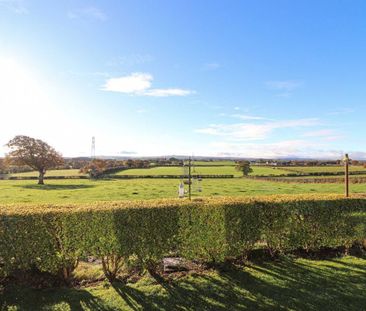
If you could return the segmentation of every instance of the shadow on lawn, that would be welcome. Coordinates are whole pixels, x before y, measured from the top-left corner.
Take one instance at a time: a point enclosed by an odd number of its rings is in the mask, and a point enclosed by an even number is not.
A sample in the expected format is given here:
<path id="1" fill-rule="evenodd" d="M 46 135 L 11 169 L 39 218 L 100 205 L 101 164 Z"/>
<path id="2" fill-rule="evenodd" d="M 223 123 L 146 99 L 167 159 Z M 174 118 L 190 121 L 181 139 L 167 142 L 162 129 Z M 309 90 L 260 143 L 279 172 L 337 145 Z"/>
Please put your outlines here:
<path id="1" fill-rule="evenodd" d="M 89 292 L 85 290 L 68 289 L 66 288 L 52 290 L 48 289 L 46 290 L 24 289 L 9 287 L 4 290 L 3 299 L 1 299 L 1 292 L 0 295 L 0 310 L 13 310 L 12 307 L 16 310 L 28 311 L 39 310 L 86 310 L 97 310 L 110 311 L 115 310 L 104 304 L 104 303 L 101 299 L 94 296 Z"/>
<path id="2" fill-rule="evenodd" d="M 46 184 L 42 185 L 34 184 L 29 184 L 27 185 L 14 185 L 14 187 L 18 187 L 26 189 L 46 190 L 64 190 L 83 189 L 96 187 L 94 185 L 80 184 Z"/>
<path id="3" fill-rule="evenodd" d="M 148 295 L 137 289 L 120 284 L 113 284 L 116 291 L 132 310 L 253 310 L 286 310 L 290 309 L 301 310 L 362 310 L 366 305 L 366 298 L 364 294 L 366 290 L 366 268 L 361 265 L 355 265 L 338 261 L 325 261 L 318 267 L 306 262 L 296 262 L 289 260 L 283 260 L 279 262 L 271 262 L 252 266 L 247 271 L 233 267 L 224 272 L 219 272 L 219 276 L 212 274 L 202 275 L 177 281 L 168 282 L 158 276 L 154 276 L 155 280 L 166 290 L 166 295 Z M 331 262 L 341 264 L 335 267 Z"/>
<path id="4" fill-rule="evenodd" d="M 300 260 L 280 259 L 282 260 L 255 264 L 245 268 L 227 267 L 224 271 L 186 277 L 168 281 L 156 274 L 152 280 L 145 280 L 134 285 L 127 285 L 117 282 L 113 284 L 108 293 L 103 296 L 108 302 L 94 296 L 86 290 L 64 289 L 43 291 L 27 290 L 26 296 L 23 290 L 17 294 L 13 292 L 5 294 L 5 304 L 0 306 L 12 305 L 18 306 L 18 310 L 37 310 L 63 303 L 73 310 L 81 310 L 89 308 L 93 310 L 111 310 L 116 309 L 110 306 L 121 298 L 120 306 L 121 310 L 216 310 L 220 311 L 229 310 L 345 310 L 363 310 L 366 305 L 366 269 L 364 265 L 336 259 L 319 261 L 315 264 L 309 260 Z"/>

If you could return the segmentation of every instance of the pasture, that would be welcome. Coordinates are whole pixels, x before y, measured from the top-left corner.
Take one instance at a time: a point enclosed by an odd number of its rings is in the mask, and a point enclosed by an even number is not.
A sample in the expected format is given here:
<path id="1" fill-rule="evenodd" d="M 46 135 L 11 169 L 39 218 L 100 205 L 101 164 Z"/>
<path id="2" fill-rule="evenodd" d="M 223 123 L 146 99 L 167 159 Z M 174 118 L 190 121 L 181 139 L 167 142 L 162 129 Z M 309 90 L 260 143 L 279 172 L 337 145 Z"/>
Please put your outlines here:
<path id="1" fill-rule="evenodd" d="M 32 203 L 36 202 L 49 203 L 70 203 L 104 201 L 145 199 L 164 198 L 174 198 L 178 196 L 178 191 L 179 179 L 145 179 L 116 179 L 94 180 L 83 179 L 63 180 L 46 180 L 45 185 L 39 185 L 33 180 L 0 180 L 0 201 L 3 203 Z M 274 182 L 257 180 L 242 178 L 232 178 L 230 179 L 203 179 L 202 184 L 202 192 L 193 192 L 193 197 L 210 196 L 255 196 L 275 194 L 294 194 L 317 193 L 343 193 L 343 187 L 342 183 L 330 184 L 325 183 L 315 184 L 291 183 Z M 351 186 L 351 193 L 366 193 L 366 184 L 355 184 Z"/>
<path id="2" fill-rule="evenodd" d="M 195 166 L 235 166 L 235 162 L 233 161 L 228 161 L 224 160 L 220 161 L 218 160 L 214 160 L 216 161 L 192 161 L 192 164 Z"/>
<path id="3" fill-rule="evenodd" d="M 288 171 L 300 173 L 335 173 L 344 172 L 344 166 L 293 166 L 295 167 L 289 166 L 291 167 L 282 167 Z M 365 171 L 366 174 L 366 168 L 363 166 L 355 166 L 351 165 L 350 164 L 349 169 L 350 172 L 355 171 Z"/>
<path id="4" fill-rule="evenodd" d="M 177 198 L 179 179 L 169 178 L 186 173 L 181 166 L 162 166 L 160 167 L 121 170 L 107 179 L 95 180 L 82 179 L 62 180 L 46 180 L 45 186 L 37 185 L 34 180 L 0 180 L 0 201 L 5 203 L 34 202 L 64 203 L 144 199 L 165 198 Z M 340 166 L 310 167 L 286 167 L 252 166 L 253 172 L 249 174 L 254 177 L 267 176 L 281 176 L 283 181 L 242 178 L 242 173 L 237 171 L 232 161 L 196 161 L 192 169 L 192 175 L 233 175 L 235 178 L 219 179 L 204 178 L 201 183 L 202 192 L 197 192 L 197 180 L 193 184 L 193 197 L 222 196 L 255 196 L 277 194 L 333 193 L 343 193 L 343 176 L 296 176 L 286 177 L 286 175 L 295 173 L 334 172 L 341 172 L 344 168 Z M 46 177 L 61 176 L 84 176 L 76 168 L 67 170 L 51 170 L 47 172 Z M 351 184 L 351 193 L 366 193 L 366 184 L 362 183 Z M 350 179 L 366 177 L 366 170 L 361 166 L 351 166 L 350 171 L 365 171 L 364 175 L 352 175 Z M 19 177 L 36 177 L 38 172 L 25 172 L 11 175 Z M 143 178 L 135 179 L 117 179 L 121 176 L 138 176 Z M 159 178 L 149 179 L 143 176 L 157 176 L 162 174 L 168 178 Z M 313 183 L 305 183 L 307 177 L 313 179 Z M 332 183 L 325 182 L 332 177 Z M 314 183 L 320 178 L 322 182 Z"/>
<path id="5" fill-rule="evenodd" d="M 154 168 L 132 169 L 124 170 L 115 174 L 118 175 L 139 175 L 143 176 L 150 175 L 181 175 L 186 174 L 182 167 L 152 167 Z M 241 177 L 242 173 L 236 170 L 234 166 L 224 166 L 215 165 L 211 166 L 192 166 L 192 174 L 197 175 L 233 175 L 236 177 Z M 252 166 L 253 171 L 250 175 L 258 176 L 265 175 L 278 175 L 289 174 L 286 170 L 269 167 L 257 166 Z"/>

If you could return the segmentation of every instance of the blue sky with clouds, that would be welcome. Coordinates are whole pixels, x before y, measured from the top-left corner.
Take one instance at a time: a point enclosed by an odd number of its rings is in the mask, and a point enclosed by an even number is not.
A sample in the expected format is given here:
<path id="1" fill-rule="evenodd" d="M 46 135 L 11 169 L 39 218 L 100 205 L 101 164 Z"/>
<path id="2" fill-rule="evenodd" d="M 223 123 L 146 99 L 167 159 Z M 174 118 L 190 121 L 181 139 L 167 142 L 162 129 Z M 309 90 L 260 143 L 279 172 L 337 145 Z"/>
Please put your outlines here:
<path id="1" fill-rule="evenodd" d="M 113 155 L 160 155 L 169 154 L 264 157 L 268 158 L 290 156 L 324 158 L 339 158 L 342 152 L 350 152 L 354 158 L 366 158 L 366 141 L 364 128 L 366 84 L 366 1 L 268 1 L 158 1 L 62 1 L 0 0 L 0 102 L 2 114 L 0 125 L 0 155 L 7 151 L 3 145 L 15 135 L 22 134 L 44 139 L 66 156 L 89 155 L 92 135 L 96 137 L 96 154 Z"/>

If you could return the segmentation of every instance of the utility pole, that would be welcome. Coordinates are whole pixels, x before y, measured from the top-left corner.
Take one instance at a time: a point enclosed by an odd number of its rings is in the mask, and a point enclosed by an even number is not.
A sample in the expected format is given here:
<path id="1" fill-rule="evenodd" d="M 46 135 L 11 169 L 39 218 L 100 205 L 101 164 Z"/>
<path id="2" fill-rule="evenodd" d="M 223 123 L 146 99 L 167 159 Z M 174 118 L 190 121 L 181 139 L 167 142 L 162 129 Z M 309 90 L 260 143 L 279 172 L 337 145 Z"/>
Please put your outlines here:
<path id="1" fill-rule="evenodd" d="M 345 154 L 344 160 L 345 166 L 345 196 L 348 197 L 349 197 L 349 162 L 350 162 L 348 154 Z"/>
<path id="2" fill-rule="evenodd" d="M 91 158 L 92 160 L 95 159 L 95 138 L 93 135 L 92 139 L 91 152 Z"/>
<path id="3" fill-rule="evenodd" d="M 191 200 L 191 178 L 192 180 L 191 176 L 192 178 L 191 173 L 191 164 L 192 160 L 190 156 L 189 159 L 189 160 L 188 164 L 189 162 L 188 169 L 189 169 L 188 173 L 188 177 L 189 191 L 189 200 Z"/>

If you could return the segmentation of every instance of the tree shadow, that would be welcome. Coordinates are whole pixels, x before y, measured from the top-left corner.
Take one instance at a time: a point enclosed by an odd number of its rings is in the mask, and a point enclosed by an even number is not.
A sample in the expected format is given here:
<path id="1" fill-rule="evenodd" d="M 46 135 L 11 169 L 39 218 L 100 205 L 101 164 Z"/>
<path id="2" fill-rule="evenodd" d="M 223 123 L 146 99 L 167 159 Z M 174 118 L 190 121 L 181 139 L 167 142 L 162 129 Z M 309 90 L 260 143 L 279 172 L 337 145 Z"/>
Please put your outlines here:
<path id="1" fill-rule="evenodd" d="M 164 275 L 154 274 L 141 280 L 135 284 L 125 284 L 121 282 L 114 282 L 111 288 L 97 294 L 100 298 L 93 295 L 94 291 L 71 289 L 67 288 L 54 290 L 38 290 L 22 289 L 17 292 L 17 288 L 6 288 L 0 310 L 10 306 L 16 306 L 18 310 L 34 310 L 45 309 L 64 304 L 72 310 L 82 310 L 86 309 L 97 310 L 160 310 L 200 310 L 207 311 L 216 310 L 220 311 L 229 310 L 306 310 L 314 311 L 321 310 L 363 310 L 366 305 L 366 267 L 350 256 L 346 261 L 336 259 L 313 262 L 311 260 L 282 258 L 278 261 L 255 263 L 245 267 L 227 266 L 225 270 L 207 271 L 202 274 L 187 275 L 181 278 L 166 279 Z M 123 299 L 118 303 L 119 298 Z"/>
<path id="2" fill-rule="evenodd" d="M 158 275 L 153 276 L 157 284 L 163 288 L 163 293 L 155 294 L 148 293 L 127 285 L 119 284 L 113 284 L 114 288 L 121 298 L 125 300 L 132 310 L 198 310 L 286 310 L 290 309 L 297 310 L 361 310 L 366 304 L 366 298 L 364 294 L 366 287 L 366 268 L 350 262 L 344 263 L 344 266 L 334 266 L 331 261 L 322 262 L 318 267 L 305 261 L 296 261 L 285 259 L 280 261 L 263 263 L 243 268 L 230 267 L 224 271 L 218 271 L 218 274 L 210 273 L 172 281 L 168 281 Z"/>
<path id="3" fill-rule="evenodd" d="M 67 190 L 84 189 L 91 188 L 95 187 L 95 185 L 77 184 L 47 184 L 41 185 L 35 184 L 33 185 L 30 184 L 26 185 L 14 185 L 14 187 L 17 187 L 26 189 L 45 190 Z"/>
<path id="4" fill-rule="evenodd" d="M 57 306 L 59 310 L 96 310 L 111 311 L 115 309 L 107 305 L 99 298 L 93 295 L 89 292 L 85 290 L 71 289 L 67 288 L 47 289 L 38 290 L 34 289 L 9 286 L 5 288 L 2 294 L 0 294 L 0 310 L 6 310 L 15 306 L 14 310 L 36 310 L 53 309 L 53 307 Z"/>

